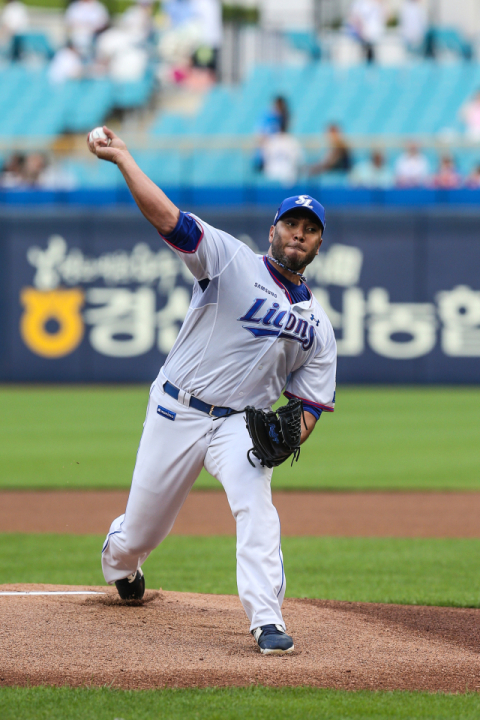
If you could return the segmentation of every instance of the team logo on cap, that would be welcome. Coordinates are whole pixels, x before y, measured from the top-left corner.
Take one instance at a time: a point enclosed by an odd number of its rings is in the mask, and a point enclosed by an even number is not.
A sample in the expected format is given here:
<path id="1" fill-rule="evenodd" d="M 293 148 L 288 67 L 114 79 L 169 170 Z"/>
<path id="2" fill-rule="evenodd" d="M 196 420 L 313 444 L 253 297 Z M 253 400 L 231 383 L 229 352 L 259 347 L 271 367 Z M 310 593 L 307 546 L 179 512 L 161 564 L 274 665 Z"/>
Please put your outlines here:
<path id="1" fill-rule="evenodd" d="M 300 205 L 304 207 L 311 208 L 312 206 L 313 199 L 311 197 L 304 195 L 300 195 L 296 201 L 295 200 L 295 204 Z"/>

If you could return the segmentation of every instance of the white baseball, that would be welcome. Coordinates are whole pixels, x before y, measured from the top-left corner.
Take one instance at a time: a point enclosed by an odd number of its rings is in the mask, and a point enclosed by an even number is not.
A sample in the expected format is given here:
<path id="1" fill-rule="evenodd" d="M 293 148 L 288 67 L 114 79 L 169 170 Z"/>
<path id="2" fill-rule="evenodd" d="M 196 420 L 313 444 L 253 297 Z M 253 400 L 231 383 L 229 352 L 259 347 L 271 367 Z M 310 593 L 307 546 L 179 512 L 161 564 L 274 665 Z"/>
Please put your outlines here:
<path id="1" fill-rule="evenodd" d="M 89 137 L 89 141 L 92 142 L 97 139 L 108 140 L 108 145 L 110 145 L 110 138 L 108 138 L 104 131 L 102 127 L 97 127 L 91 131 Z"/>

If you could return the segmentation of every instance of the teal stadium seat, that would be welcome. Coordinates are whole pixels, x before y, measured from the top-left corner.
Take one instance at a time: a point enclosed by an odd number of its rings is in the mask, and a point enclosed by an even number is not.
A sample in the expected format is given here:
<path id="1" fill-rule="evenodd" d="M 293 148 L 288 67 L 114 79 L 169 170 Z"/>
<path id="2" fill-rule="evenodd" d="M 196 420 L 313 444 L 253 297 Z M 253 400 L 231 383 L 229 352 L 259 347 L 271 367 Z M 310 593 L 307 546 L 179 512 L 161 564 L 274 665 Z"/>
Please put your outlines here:
<path id="1" fill-rule="evenodd" d="M 200 151 L 194 152 L 191 158 L 191 170 L 188 175 L 189 184 L 195 187 L 208 186 L 219 186 L 223 187 L 240 185 L 244 185 L 244 180 L 247 160 L 242 152 L 237 150 L 215 151 Z"/>
<path id="2" fill-rule="evenodd" d="M 317 33 L 304 31 L 290 31 L 285 33 L 286 38 L 294 49 L 304 52 L 310 61 L 318 61 L 321 57 L 321 47 L 316 34 Z"/>
<path id="3" fill-rule="evenodd" d="M 85 132 L 94 127 L 101 125 L 113 106 L 113 83 L 106 79 L 69 81 L 70 89 L 69 115 L 65 119 L 65 130 L 71 132 Z"/>
<path id="4" fill-rule="evenodd" d="M 112 83 L 108 80 L 92 80 L 70 81 L 59 86 L 50 84 L 46 69 L 30 70 L 19 64 L 12 64 L 0 72 L 0 105 L 2 109 L 0 116 L 0 138 L 19 137 L 48 138 L 64 132 L 85 132 L 94 127 L 102 124 L 113 106 L 113 94 Z"/>
<path id="5" fill-rule="evenodd" d="M 112 89 L 113 106 L 120 109 L 130 109 L 141 108 L 147 104 L 151 96 L 155 86 L 155 77 L 153 69 L 149 69 L 146 73 L 143 79 L 133 82 L 114 82 Z"/>
<path id="6" fill-rule="evenodd" d="M 101 188 L 124 187 L 123 181 L 117 167 L 110 163 L 96 161 L 94 157 L 92 160 L 85 161 L 75 160 L 70 160 L 63 163 L 63 167 L 75 177 L 76 186 L 86 189 L 93 188 Z"/>
<path id="7" fill-rule="evenodd" d="M 46 33 L 32 31 L 16 34 L 10 41 L 9 56 L 15 53 L 19 56 L 23 58 L 34 55 L 49 59 L 53 58 L 54 51 Z"/>
<path id="8" fill-rule="evenodd" d="M 187 134 L 191 134 L 192 126 L 192 119 L 183 115 L 171 113 L 165 113 L 158 116 L 157 119 L 151 129 L 151 134 L 155 136 L 181 136 Z"/>
<path id="9" fill-rule="evenodd" d="M 188 160 L 178 151 L 163 150 L 161 151 L 139 151 L 132 154 L 140 167 L 156 185 L 165 187 L 180 186 L 188 170 Z"/>

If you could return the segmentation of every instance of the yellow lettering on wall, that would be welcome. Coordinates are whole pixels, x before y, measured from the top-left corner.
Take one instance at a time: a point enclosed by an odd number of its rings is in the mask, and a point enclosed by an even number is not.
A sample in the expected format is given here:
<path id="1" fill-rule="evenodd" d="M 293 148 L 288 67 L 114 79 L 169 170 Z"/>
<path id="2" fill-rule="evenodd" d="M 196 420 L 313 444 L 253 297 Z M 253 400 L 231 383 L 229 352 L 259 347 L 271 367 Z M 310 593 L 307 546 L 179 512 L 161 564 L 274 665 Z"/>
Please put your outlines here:
<path id="1" fill-rule="evenodd" d="M 69 289 L 60 289 L 49 291 L 40 291 L 30 286 L 21 290 L 21 300 L 24 310 L 20 323 L 20 330 L 22 338 L 28 348 L 38 355 L 49 358 L 57 358 L 67 355 L 75 350 L 82 340 L 84 333 L 84 323 L 80 311 L 84 301 L 84 293 L 79 288 Z M 58 329 L 54 332 L 47 331 L 46 326 L 51 319 L 58 323 Z"/>

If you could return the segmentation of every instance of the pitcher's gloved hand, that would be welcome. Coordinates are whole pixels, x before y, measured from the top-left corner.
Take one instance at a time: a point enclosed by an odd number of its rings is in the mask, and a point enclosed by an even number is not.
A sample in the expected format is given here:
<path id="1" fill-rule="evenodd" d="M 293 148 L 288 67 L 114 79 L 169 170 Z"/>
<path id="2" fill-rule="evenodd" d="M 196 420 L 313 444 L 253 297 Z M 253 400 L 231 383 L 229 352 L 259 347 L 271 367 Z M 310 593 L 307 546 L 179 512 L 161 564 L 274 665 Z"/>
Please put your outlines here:
<path id="1" fill-rule="evenodd" d="M 247 453 L 248 460 L 254 467 L 254 463 L 251 458 L 251 454 L 259 460 L 262 466 L 270 468 L 280 465 L 293 454 L 292 463 L 299 458 L 300 450 L 301 428 L 301 420 L 303 412 L 302 401 L 296 398 L 291 398 L 287 405 L 281 406 L 276 412 L 272 411 L 266 412 L 250 406 L 245 408 L 245 416 L 247 428 L 253 443 L 253 447 Z"/>

